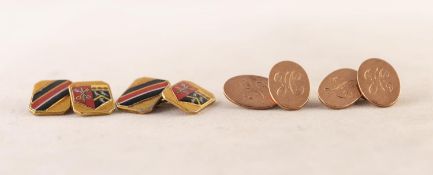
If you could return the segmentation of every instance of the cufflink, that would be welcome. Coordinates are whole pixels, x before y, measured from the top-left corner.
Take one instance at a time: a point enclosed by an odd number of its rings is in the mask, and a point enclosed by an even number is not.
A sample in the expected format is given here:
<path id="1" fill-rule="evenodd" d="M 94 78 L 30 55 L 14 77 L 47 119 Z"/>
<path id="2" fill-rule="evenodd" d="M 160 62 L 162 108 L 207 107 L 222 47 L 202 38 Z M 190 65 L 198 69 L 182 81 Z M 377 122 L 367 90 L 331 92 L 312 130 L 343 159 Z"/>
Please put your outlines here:
<path id="1" fill-rule="evenodd" d="M 88 82 L 76 82 L 71 84 L 69 88 L 69 92 L 70 92 L 73 111 L 77 114 L 83 116 L 88 116 L 107 115 L 111 114 L 115 110 L 115 106 L 110 88 L 108 84 L 104 82 L 100 81 L 92 81 Z"/>
<path id="2" fill-rule="evenodd" d="M 208 106 L 215 102 L 215 98 L 212 93 L 197 85 L 189 81 L 182 81 L 170 87 L 165 89 L 162 94 L 164 99 L 168 102 L 172 104 L 185 112 L 194 114 L 199 112 Z"/>
<path id="3" fill-rule="evenodd" d="M 59 115 L 64 114 L 70 109 L 71 105 L 68 88 L 72 81 L 64 80 L 45 80 L 39 82 L 34 85 L 34 87 L 29 108 L 30 112 L 36 115 Z"/>
<path id="4" fill-rule="evenodd" d="M 166 80 L 156 79 L 152 78 L 144 77 L 138 79 L 134 81 L 124 93 L 119 98 L 116 103 L 117 107 L 118 108 L 125 111 L 135 113 L 143 114 L 152 112 L 156 105 L 160 103 L 162 98 L 162 94 L 163 90 L 171 84 Z"/>

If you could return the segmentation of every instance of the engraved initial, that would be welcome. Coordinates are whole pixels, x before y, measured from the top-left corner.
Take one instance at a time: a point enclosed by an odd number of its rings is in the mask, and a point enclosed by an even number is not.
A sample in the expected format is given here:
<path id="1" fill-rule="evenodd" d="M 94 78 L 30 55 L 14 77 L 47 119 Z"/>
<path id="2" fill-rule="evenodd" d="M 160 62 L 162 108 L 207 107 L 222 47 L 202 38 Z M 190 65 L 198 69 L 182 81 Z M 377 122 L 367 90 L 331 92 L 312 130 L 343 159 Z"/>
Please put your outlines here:
<path id="1" fill-rule="evenodd" d="M 363 77 L 365 80 L 369 80 L 370 83 L 368 88 L 368 92 L 373 95 L 378 93 L 380 91 L 391 93 L 394 89 L 394 87 L 390 81 L 389 82 L 390 76 L 390 75 L 389 71 L 388 71 L 383 68 L 376 67 L 375 69 L 367 69 L 364 73 Z"/>
<path id="2" fill-rule="evenodd" d="M 356 92 L 357 88 L 357 82 L 354 80 L 344 81 L 340 83 L 337 83 L 337 82 L 339 78 L 338 76 L 331 78 L 332 84 L 331 82 L 331 87 L 325 87 L 325 92 L 329 94 L 335 94 L 337 97 L 342 98 L 351 98 L 355 97 Z"/>
<path id="3" fill-rule="evenodd" d="M 305 87 L 303 86 L 299 86 L 295 83 L 298 81 L 302 80 L 302 74 L 298 72 L 294 71 L 288 71 L 284 73 L 278 72 L 274 75 L 273 80 L 274 81 L 278 83 L 279 83 L 280 87 L 277 90 L 277 95 L 282 96 L 288 95 L 287 94 L 287 93 L 291 93 L 291 94 L 299 96 L 304 94 L 305 92 Z"/>
<path id="4" fill-rule="evenodd" d="M 262 98 L 263 99 L 265 99 L 265 96 L 263 92 L 261 91 L 260 90 L 265 87 L 266 88 L 267 86 L 262 82 L 258 81 L 254 82 L 246 80 L 242 81 L 240 84 L 241 88 L 242 86 L 246 91 L 250 91 L 248 93 L 244 93 L 244 98 L 246 98 L 250 100 L 254 100 L 254 97 L 252 96 L 258 96 Z"/>

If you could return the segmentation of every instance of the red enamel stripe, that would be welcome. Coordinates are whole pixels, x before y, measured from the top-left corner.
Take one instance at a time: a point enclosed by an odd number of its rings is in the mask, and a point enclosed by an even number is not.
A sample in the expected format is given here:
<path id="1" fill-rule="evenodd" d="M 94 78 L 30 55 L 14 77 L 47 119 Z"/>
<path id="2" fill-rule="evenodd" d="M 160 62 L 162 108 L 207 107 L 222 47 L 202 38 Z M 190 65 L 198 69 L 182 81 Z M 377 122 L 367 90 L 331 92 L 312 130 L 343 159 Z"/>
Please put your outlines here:
<path id="1" fill-rule="evenodd" d="M 197 89 L 188 83 L 183 81 L 181 82 L 180 82 L 175 85 L 174 85 L 172 89 L 178 100 L 180 100 L 186 97 L 190 94 L 196 91 L 197 91 Z"/>
<path id="2" fill-rule="evenodd" d="M 72 88 L 72 93 L 74 101 L 85 105 L 88 107 L 93 108 L 95 108 L 94 98 L 91 86 L 80 86 Z"/>
<path id="3" fill-rule="evenodd" d="M 61 84 L 55 88 L 53 89 L 49 92 L 42 96 L 32 103 L 31 107 L 34 109 L 36 109 L 40 106 L 42 105 L 53 97 L 69 87 L 69 85 L 72 83 L 67 81 Z"/>
<path id="4" fill-rule="evenodd" d="M 156 89 L 163 88 L 167 86 L 168 86 L 168 82 L 160 82 L 162 83 L 155 84 L 141 89 L 128 94 L 123 96 L 118 99 L 118 103 L 123 103 L 123 102 L 135 97 L 138 95 L 150 92 Z"/>

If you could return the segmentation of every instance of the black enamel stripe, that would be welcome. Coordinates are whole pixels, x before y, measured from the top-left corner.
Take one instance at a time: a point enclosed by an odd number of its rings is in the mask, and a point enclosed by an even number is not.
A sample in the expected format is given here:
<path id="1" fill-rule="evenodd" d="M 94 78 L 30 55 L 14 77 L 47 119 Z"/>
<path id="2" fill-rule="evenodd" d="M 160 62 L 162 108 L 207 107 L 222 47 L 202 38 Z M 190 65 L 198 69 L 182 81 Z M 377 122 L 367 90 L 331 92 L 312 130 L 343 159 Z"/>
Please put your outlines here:
<path id="1" fill-rule="evenodd" d="M 121 105 L 128 106 L 135 104 L 144 100 L 155 96 L 161 94 L 164 89 L 163 87 L 162 89 L 149 92 L 138 96 L 129 100 L 125 101 L 122 103 L 120 103 Z"/>
<path id="2" fill-rule="evenodd" d="M 32 100 L 33 102 L 51 90 L 64 82 L 68 81 L 66 80 L 57 80 L 53 82 L 47 86 L 41 89 L 41 90 L 34 94 Z"/>
<path id="3" fill-rule="evenodd" d="M 166 80 L 154 79 L 156 80 L 152 80 L 142 84 L 129 88 L 126 92 L 123 93 L 122 96 L 134 91 L 138 90 L 145 87 L 155 84 L 163 82 L 167 81 Z"/>
<path id="4" fill-rule="evenodd" d="M 69 93 L 68 89 L 66 89 L 64 90 L 55 96 L 51 98 L 51 99 L 47 101 L 42 105 L 38 108 L 35 110 L 40 110 L 42 111 L 47 109 L 53 105 L 66 96 L 70 94 Z"/>

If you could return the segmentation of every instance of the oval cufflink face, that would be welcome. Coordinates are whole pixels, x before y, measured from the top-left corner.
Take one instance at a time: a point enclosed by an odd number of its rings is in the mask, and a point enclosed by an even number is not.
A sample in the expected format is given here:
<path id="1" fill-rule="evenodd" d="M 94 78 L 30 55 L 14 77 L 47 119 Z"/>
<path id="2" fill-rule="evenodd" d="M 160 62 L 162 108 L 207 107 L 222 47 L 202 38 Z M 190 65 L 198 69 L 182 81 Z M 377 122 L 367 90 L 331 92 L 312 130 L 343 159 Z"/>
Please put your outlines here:
<path id="1" fill-rule="evenodd" d="M 352 105 L 362 97 L 358 87 L 357 78 L 357 71 L 350 69 L 340 69 L 331 73 L 327 76 L 325 78 L 320 84 L 318 92 L 319 96 L 319 100 L 328 107 L 334 109 L 343 109 L 348 107 Z"/>
<path id="2" fill-rule="evenodd" d="M 35 84 L 32 95 L 31 100 L 29 107 L 30 111 L 35 115 L 58 115 L 65 114 L 71 107 L 70 96 L 68 88 L 72 81 L 66 80 L 45 80 L 39 82 Z"/>
<path id="3" fill-rule="evenodd" d="M 273 101 L 268 88 L 268 78 L 252 75 L 242 75 L 231 78 L 227 80 L 224 86 L 224 93 L 227 99 L 233 103 L 245 108 L 261 110 L 268 109 L 275 107 L 276 103 Z"/>
<path id="4" fill-rule="evenodd" d="M 168 102 L 172 104 L 185 112 L 194 114 L 199 112 L 208 106 L 215 102 L 215 98 L 212 93 L 197 85 L 189 81 L 181 81 L 168 88 L 163 91 L 163 98 Z"/>
<path id="5" fill-rule="evenodd" d="M 69 88 L 70 93 L 71 97 L 72 107 L 75 113 L 79 115 L 86 116 L 108 115 L 112 113 L 115 109 L 115 105 L 112 96 L 111 90 L 108 84 L 104 82 L 100 81 L 91 81 L 89 82 L 76 82 L 71 84 Z"/>
<path id="6" fill-rule="evenodd" d="M 380 107 L 387 107 L 391 106 L 395 104 L 400 94 L 400 81 L 397 73 L 391 65 L 385 61 L 381 59 L 376 58 L 372 58 L 367 60 L 363 62 L 359 68 L 357 78 L 360 90 L 363 95 L 369 102 L 374 104 Z"/>
<path id="7" fill-rule="evenodd" d="M 146 77 L 141 77 L 143 78 L 136 79 L 129 87 L 119 98 L 116 103 L 117 107 L 122 110 L 129 112 L 143 114 L 152 112 L 156 106 L 156 105 L 160 103 L 162 98 L 162 93 L 164 89 L 170 86 L 170 83 L 166 80 L 150 78 Z"/>
<path id="8" fill-rule="evenodd" d="M 276 64 L 272 69 L 269 75 L 269 89 L 272 97 L 275 102 L 282 108 L 288 110 L 298 110 L 302 108 L 308 101 L 310 89 L 310 84 L 308 76 L 304 69 L 298 64 L 294 62 L 290 61 L 283 61 Z"/>

